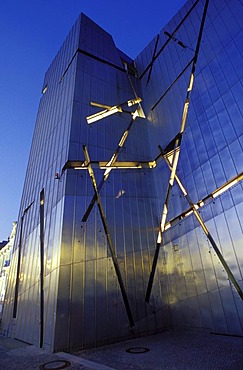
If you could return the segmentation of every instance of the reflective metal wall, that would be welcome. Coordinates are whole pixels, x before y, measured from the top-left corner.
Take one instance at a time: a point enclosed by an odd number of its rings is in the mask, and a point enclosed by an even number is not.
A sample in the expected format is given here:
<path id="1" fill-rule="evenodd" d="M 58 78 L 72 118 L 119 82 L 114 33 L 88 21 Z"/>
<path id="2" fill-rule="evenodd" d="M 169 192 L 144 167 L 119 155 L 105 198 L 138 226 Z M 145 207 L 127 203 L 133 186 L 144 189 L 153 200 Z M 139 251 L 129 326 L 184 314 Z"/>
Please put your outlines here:
<path id="1" fill-rule="evenodd" d="M 44 329 L 44 346 L 53 349 L 54 334 L 56 319 L 56 303 L 58 294 L 63 215 L 65 188 L 65 181 L 55 180 L 55 173 L 59 171 L 68 156 L 70 131 L 72 115 L 75 78 L 75 63 L 71 64 L 67 72 L 66 69 L 77 47 L 79 38 L 79 27 L 80 21 L 78 20 L 47 72 L 43 86 L 43 95 L 40 102 L 23 191 L 16 236 L 10 271 L 10 279 L 3 312 L 2 327 L 3 332 L 7 334 L 36 345 L 40 345 L 40 332 Z M 41 278 L 40 235 L 40 194 L 43 188 L 45 192 L 45 206 L 44 274 Z M 44 317 L 41 319 L 41 291 L 44 290 Z M 41 289 L 40 281 L 44 282 L 44 287 Z M 65 79 L 61 77 L 65 74 Z"/>
<path id="2" fill-rule="evenodd" d="M 242 82 L 243 73 L 242 62 L 243 49 L 242 44 L 243 33 L 241 19 L 243 12 L 242 1 L 209 1 L 208 9 L 197 63 L 185 131 L 182 139 L 177 174 L 195 204 L 206 197 L 208 201 L 198 210 L 241 289 L 243 288 L 242 275 L 243 271 L 242 236 L 242 210 L 243 202 L 242 181 L 215 198 L 207 196 L 236 176 L 242 173 L 243 166 L 242 141 L 243 137 L 242 100 L 243 87 Z M 208 328 L 215 332 L 242 335 L 243 325 L 243 302 L 229 278 L 207 236 L 202 229 L 193 213 L 185 218 L 185 212 L 189 207 L 175 180 L 170 200 L 167 221 L 174 220 L 173 226 L 164 233 L 164 244 L 160 252 L 162 267 L 156 269 L 160 276 L 160 286 L 163 305 L 168 304 L 172 325 Z M 156 37 L 137 58 L 136 62 L 141 78 L 146 109 L 150 122 L 151 148 L 154 158 L 158 153 L 158 144 L 165 148 L 179 131 L 191 70 L 187 66 L 195 52 L 204 7 L 207 1 L 188 1 L 183 8 L 160 33 L 156 49 Z M 170 170 L 163 159 L 155 170 L 161 214 L 165 197 L 165 189 L 170 177 Z M 157 57 L 150 67 L 155 49 Z M 168 34 L 173 36 L 167 45 Z"/>
<path id="3" fill-rule="evenodd" d="M 155 332 L 157 326 L 156 321 L 161 313 L 155 315 L 153 307 L 147 307 L 144 301 L 144 289 L 149 269 L 150 251 L 154 244 L 154 230 L 157 226 L 157 199 L 152 171 L 148 168 L 141 171 L 132 169 L 111 171 L 100 192 L 101 203 L 104 210 L 108 231 L 105 225 L 96 203 L 85 223 L 81 221 L 94 193 L 92 182 L 87 170 L 66 169 L 62 180 L 66 182 L 65 195 L 62 248 L 61 253 L 60 282 L 59 297 L 66 297 L 57 301 L 57 319 L 55 348 L 76 348 L 99 345 L 131 336 L 137 333 Z M 113 106 L 120 104 L 136 97 L 133 88 L 140 95 L 140 82 L 131 74 L 127 74 L 123 61 L 130 64 L 131 60 L 117 49 L 111 37 L 92 22 L 82 16 L 81 37 L 77 59 L 76 81 L 75 85 L 72 122 L 68 160 L 85 160 L 82 145 L 86 145 L 91 161 L 109 161 L 116 152 L 121 140 L 131 121 L 131 114 L 120 113 L 88 125 L 85 117 L 103 109 L 89 106 L 91 101 Z M 148 120 L 139 117 L 133 122 L 126 140 L 119 152 L 117 161 L 148 161 L 151 157 L 148 136 Z M 106 233 L 108 232 L 113 245 L 132 318 L 136 325 L 131 328 L 128 310 L 122 293 Z M 98 185 L 101 181 L 104 171 L 94 167 L 94 174 Z M 159 327 L 163 327 L 163 320 L 159 318 Z"/>
<path id="4" fill-rule="evenodd" d="M 167 217 L 170 227 L 164 233 L 149 302 L 144 301 L 153 260 L 170 173 L 168 166 L 159 152 L 158 145 L 167 148 L 179 132 L 191 70 L 206 1 L 187 1 L 183 8 L 135 60 L 135 64 L 115 46 L 111 36 L 82 14 L 77 21 L 50 67 L 45 77 L 22 198 L 8 290 L 3 315 L 2 330 L 7 334 L 54 351 L 96 346 L 134 336 L 151 333 L 173 325 L 209 328 L 211 331 L 242 335 L 243 317 L 243 303 L 220 262 L 206 235 L 193 214 L 185 217 L 189 207 L 176 182 L 172 188 Z M 214 198 L 209 195 L 242 172 L 242 117 L 241 98 L 243 94 L 242 79 L 242 23 L 243 9 L 240 0 L 216 2 L 210 0 L 203 31 L 190 99 L 189 111 L 181 144 L 177 173 L 195 204 L 204 199 L 204 205 L 200 207 L 200 214 L 223 255 L 239 286 L 243 289 L 242 279 L 243 255 L 241 250 L 242 236 L 242 184 L 239 180 L 236 185 Z M 110 106 L 117 106 L 138 96 L 142 98 L 141 106 L 147 118 L 131 116 L 139 106 L 126 107 L 127 112 L 119 112 L 89 125 L 85 118 L 104 109 L 90 106 L 90 101 Z M 117 161 L 147 163 L 156 159 L 155 168 L 144 165 L 140 168 L 112 169 L 104 182 L 104 171 L 97 166 L 99 161 L 109 162 L 115 154 Z M 83 217 L 101 180 L 104 186 L 98 187 L 99 196 L 85 221 Z M 85 169 L 74 169 L 67 165 L 68 161 L 82 162 Z"/>

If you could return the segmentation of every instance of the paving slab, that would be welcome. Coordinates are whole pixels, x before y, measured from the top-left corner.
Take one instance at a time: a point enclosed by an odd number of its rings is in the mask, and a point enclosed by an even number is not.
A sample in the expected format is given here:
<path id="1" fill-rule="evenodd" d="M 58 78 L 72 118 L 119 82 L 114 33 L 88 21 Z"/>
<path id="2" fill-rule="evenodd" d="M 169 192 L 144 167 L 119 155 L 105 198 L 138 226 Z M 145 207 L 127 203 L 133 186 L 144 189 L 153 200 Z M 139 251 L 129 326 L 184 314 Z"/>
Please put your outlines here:
<path id="1" fill-rule="evenodd" d="M 187 370 L 191 369 L 196 370 L 200 369 L 205 370 L 215 369 L 230 370 L 243 370 L 243 337 L 229 336 L 211 334 L 207 331 L 195 330 L 169 330 L 162 333 L 154 335 L 106 346 L 100 348 L 82 351 L 75 355 L 103 365 L 110 366 L 118 370 L 147 370 L 174 369 Z"/>
<path id="2" fill-rule="evenodd" d="M 200 369 L 205 370 L 216 369 L 225 370 L 243 370 L 243 337 L 229 336 L 211 334 L 207 331 L 195 330 L 168 330 L 158 334 L 126 341 L 98 348 L 72 353 L 66 353 L 62 352 L 53 354 L 23 342 L 0 335 L 0 369 L 9 370 L 38 370 L 59 369 L 64 368 L 72 370 L 146 370 L 156 370 L 165 369 L 172 370 L 176 369 L 185 370 L 196 370 Z"/>
<path id="3" fill-rule="evenodd" d="M 36 370 L 59 369 L 66 364 L 68 369 L 77 370 L 81 369 L 84 370 L 90 370 L 90 368 L 83 365 L 81 363 L 68 361 L 70 364 L 67 363 L 68 360 L 62 356 L 58 354 L 53 354 L 49 352 L 28 344 L 15 339 L 10 338 L 0 335 L 0 369 L 7 370 Z"/>

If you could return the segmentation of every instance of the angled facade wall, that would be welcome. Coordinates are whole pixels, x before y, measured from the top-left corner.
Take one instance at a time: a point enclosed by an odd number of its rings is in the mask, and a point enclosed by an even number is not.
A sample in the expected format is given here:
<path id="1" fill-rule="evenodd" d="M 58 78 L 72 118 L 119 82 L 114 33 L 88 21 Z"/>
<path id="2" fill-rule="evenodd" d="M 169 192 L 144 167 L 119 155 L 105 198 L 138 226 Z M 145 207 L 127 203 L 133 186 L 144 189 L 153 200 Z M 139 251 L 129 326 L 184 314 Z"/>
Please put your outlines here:
<path id="1" fill-rule="evenodd" d="M 243 127 L 241 102 L 243 89 L 242 84 L 243 71 L 241 62 L 243 53 L 242 42 L 243 33 L 240 18 L 243 13 L 242 3 L 238 1 L 220 2 L 209 1 L 207 14 L 195 74 L 194 85 L 191 96 L 185 132 L 182 139 L 177 174 L 195 204 L 205 199 L 205 205 L 198 210 L 228 264 L 242 290 L 242 278 L 243 258 L 241 246 L 242 242 L 242 210 L 243 202 L 242 181 L 238 182 L 231 188 L 215 198 L 207 197 L 235 177 L 242 178 L 242 141 Z M 216 332 L 242 335 L 242 299 L 235 289 L 208 238 L 199 224 L 194 214 L 185 217 L 186 211 L 190 208 L 175 180 L 170 200 L 167 220 L 173 226 L 164 233 L 164 245 L 161 249 L 161 257 L 163 261 L 160 278 L 163 304 L 167 303 L 170 308 L 172 325 L 203 327 Z M 157 38 L 152 41 L 136 60 L 141 78 L 147 115 L 151 123 L 150 127 L 151 149 L 154 157 L 158 154 L 158 144 L 165 148 L 179 132 L 184 104 L 190 75 L 190 62 L 195 50 L 205 1 L 189 1 L 162 31 L 158 40 L 156 55 L 163 49 L 154 62 L 152 68 L 143 73 L 152 60 Z M 170 171 L 164 160 L 155 168 L 162 213 L 165 196 L 164 190 L 169 181 Z M 176 28 L 175 38 L 163 48 L 168 38 L 164 32 L 172 34 Z M 186 20 L 177 28 L 186 15 Z"/>
<path id="2" fill-rule="evenodd" d="M 68 169 L 62 172 L 62 168 L 68 160 L 84 160 L 82 145 L 86 145 L 92 161 L 108 161 L 116 150 L 132 118 L 131 113 L 120 113 L 89 126 L 86 121 L 86 116 L 100 109 L 90 107 L 90 101 L 114 105 L 136 98 L 135 91 L 140 95 L 140 84 L 135 77 L 131 59 L 115 47 L 112 37 L 86 17 L 81 15 L 46 74 L 43 86 L 43 96 L 41 100 L 26 177 L 20 214 L 22 222 L 22 232 L 18 230 L 17 240 L 22 240 L 16 244 L 12 274 L 13 283 L 9 290 L 4 310 L 3 331 L 38 346 L 43 339 L 43 346 L 52 350 L 71 349 L 99 345 L 131 336 L 135 333 L 147 333 L 157 331 L 156 316 L 152 308 L 146 306 L 143 293 L 149 269 L 148 261 L 154 242 L 154 217 L 158 211 L 155 187 L 150 168 L 143 171 L 127 170 L 125 176 L 122 170 L 112 171 L 100 193 L 112 242 L 131 314 L 130 320 L 121 291 L 101 217 L 96 204 L 85 223 L 81 220 L 93 195 L 92 183 L 87 172 Z M 148 136 L 148 120 L 138 117 L 133 122 L 125 144 L 119 154 L 119 160 L 147 161 L 151 158 Z M 41 288 L 40 194 L 44 189 L 44 286 Z M 98 183 L 105 171 L 94 169 Z M 20 276 L 18 290 L 16 298 L 16 274 Z M 16 267 L 20 258 L 19 275 Z M 162 316 L 158 321 L 163 325 Z M 126 64 L 132 72 L 127 72 Z M 19 256 L 19 243 L 22 250 Z"/>
<path id="3" fill-rule="evenodd" d="M 163 243 L 160 249 L 149 301 L 145 303 L 145 296 L 151 270 L 170 175 L 170 171 L 158 149 L 159 145 L 169 152 L 179 131 L 204 9 L 206 1 L 187 1 L 181 10 L 133 62 L 115 46 L 112 37 L 85 16 L 80 16 L 46 74 L 31 150 L 22 199 L 10 273 L 10 281 L 4 308 L 1 328 L 4 333 L 53 351 L 70 350 L 101 345 L 137 335 L 149 334 L 174 325 L 207 328 L 211 331 L 242 335 L 243 319 L 243 303 L 203 230 L 193 214 L 187 215 L 191 210 L 176 182 L 171 191 Z M 243 289 L 242 280 L 243 257 L 240 245 L 242 241 L 242 181 L 216 197 L 211 196 L 219 189 L 242 173 L 242 111 L 241 106 L 243 69 L 241 64 L 243 50 L 241 44 L 243 33 L 241 22 L 243 11 L 241 2 L 235 0 L 230 2 L 209 2 L 198 55 L 185 130 L 181 139 L 177 172 L 194 204 L 200 204 L 199 212 L 222 254 L 240 289 Z M 94 194 L 94 178 L 99 185 L 105 172 L 99 168 L 98 161 L 108 162 L 116 154 L 116 161 L 143 163 L 140 168 L 112 169 L 99 192 L 100 208 L 96 202 L 84 223 L 83 217 Z M 90 101 L 114 107 L 139 96 L 142 100 L 140 108 L 147 118 L 131 116 L 139 108 L 137 104 L 89 125 L 85 118 L 105 108 L 90 106 Z M 85 169 L 77 170 L 66 164 L 72 162 L 83 163 Z M 89 154 L 91 168 L 85 160 L 84 145 Z"/>

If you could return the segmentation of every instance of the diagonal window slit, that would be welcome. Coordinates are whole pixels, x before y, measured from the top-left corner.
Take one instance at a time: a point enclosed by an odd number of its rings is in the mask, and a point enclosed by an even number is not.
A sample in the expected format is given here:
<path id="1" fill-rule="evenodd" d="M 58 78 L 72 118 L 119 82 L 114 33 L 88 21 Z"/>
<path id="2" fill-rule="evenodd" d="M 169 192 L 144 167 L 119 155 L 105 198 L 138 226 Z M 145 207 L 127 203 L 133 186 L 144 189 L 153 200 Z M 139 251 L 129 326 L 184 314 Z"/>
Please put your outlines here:
<path id="1" fill-rule="evenodd" d="M 151 61 L 139 77 L 139 79 L 142 79 L 146 73 L 151 67 L 155 61 L 159 56 L 171 40 L 169 37 L 157 53 L 152 59 Z M 172 33 L 171 36 L 174 36 L 178 30 L 187 18 L 191 13 L 196 6 L 198 4 L 199 0 L 197 0 L 192 6 L 186 14 L 179 23 Z"/>

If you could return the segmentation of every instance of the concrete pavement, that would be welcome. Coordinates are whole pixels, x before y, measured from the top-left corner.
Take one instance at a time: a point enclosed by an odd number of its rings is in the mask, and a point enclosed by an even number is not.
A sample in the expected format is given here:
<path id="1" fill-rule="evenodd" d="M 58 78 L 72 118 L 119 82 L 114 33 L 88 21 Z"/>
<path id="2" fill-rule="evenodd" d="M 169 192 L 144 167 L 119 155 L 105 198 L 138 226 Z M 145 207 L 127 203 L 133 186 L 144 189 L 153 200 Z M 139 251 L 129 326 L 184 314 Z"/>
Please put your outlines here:
<path id="1" fill-rule="evenodd" d="M 57 369 L 66 368 L 71 370 L 78 369 L 88 370 L 92 369 L 101 370 L 145 370 L 174 369 L 187 370 L 191 369 L 196 370 L 200 369 L 205 370 L 215 369 L 230 370 L 243 370 L 243 337 L 226 336 L 211 334 L 207 331 L 197 330 L 168 330 L 158 334 L 146 337 L 131 340 L 94 349 L 86 350 L 70 354 L 66 353 L 59 353 L 51 354 L 46 351 L 27 344 L 14 339 L 4 337 L 0 335 L 0 369 L 13 370 Z"/>
<path id="2" fill-rule="evenodd" d="M 128 341 L 96 349 L 88 350 L 76 354 L 83 358 L 109 366 L 113 367 L 117 370 L 147 370 L 174 369 L 187 370 L 191 369 L 196 370 L 200 369 L 205 370 L 213 369 L 232 370 L 243 370 L 243 337 L 224 336 L 220 335 L 212 334 L 208 331 L 197 330 L 169 330 L 159 334 Z M 137 352 L 145 352 L 143 353 L 135 353 Z"/>

